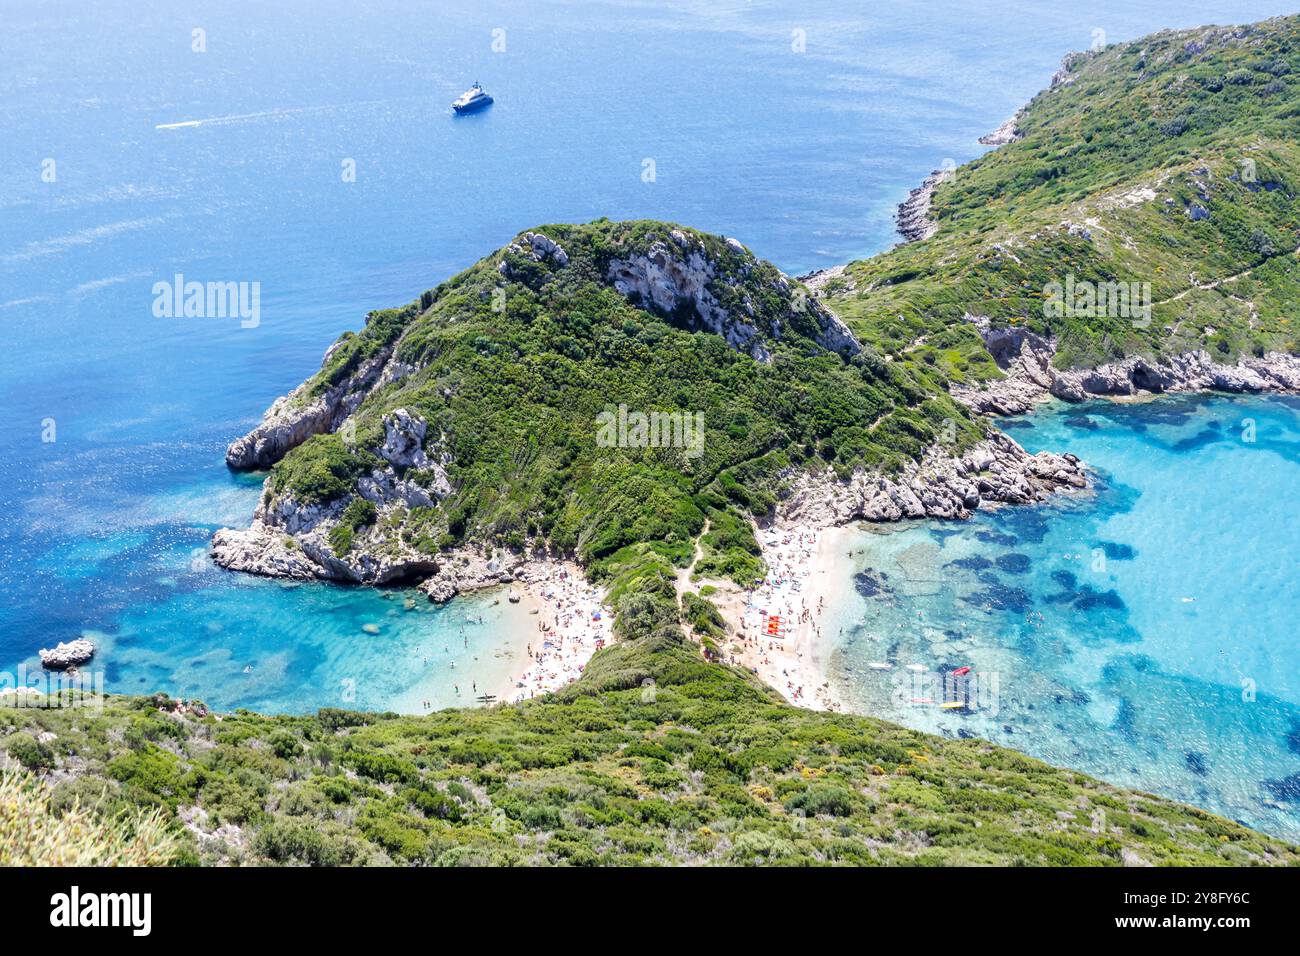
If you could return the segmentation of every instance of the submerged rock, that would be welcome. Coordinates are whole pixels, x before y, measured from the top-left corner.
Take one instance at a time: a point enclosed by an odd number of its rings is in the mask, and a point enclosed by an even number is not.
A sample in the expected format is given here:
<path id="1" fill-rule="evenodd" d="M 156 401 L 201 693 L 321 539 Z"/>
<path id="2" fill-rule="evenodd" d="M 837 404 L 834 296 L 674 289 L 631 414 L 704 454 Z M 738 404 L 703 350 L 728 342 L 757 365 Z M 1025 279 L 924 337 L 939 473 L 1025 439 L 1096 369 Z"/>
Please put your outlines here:
<path id="1" fill-rule="evenodd" d="M 868 568 L 854 576 L 855 589 L 863 596 L 868 598 L 880 596 L 886 596 L 892 594 L 893 590 L 887 582 L 887 574 Z"/>

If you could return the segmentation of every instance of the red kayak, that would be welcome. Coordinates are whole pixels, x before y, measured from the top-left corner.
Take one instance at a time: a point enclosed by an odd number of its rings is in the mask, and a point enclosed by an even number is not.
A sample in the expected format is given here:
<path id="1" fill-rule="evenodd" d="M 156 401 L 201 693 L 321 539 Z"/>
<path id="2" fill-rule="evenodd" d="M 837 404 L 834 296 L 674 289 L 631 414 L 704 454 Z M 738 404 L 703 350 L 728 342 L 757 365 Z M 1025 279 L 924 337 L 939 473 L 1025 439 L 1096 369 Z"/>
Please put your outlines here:
<path id="1" fill-rule="evenodd" d="M 970 666 L 964 666 L 957 669 L 952 672 L 953 676 L 964 676 L 970 673 L 972 669 Z"/>

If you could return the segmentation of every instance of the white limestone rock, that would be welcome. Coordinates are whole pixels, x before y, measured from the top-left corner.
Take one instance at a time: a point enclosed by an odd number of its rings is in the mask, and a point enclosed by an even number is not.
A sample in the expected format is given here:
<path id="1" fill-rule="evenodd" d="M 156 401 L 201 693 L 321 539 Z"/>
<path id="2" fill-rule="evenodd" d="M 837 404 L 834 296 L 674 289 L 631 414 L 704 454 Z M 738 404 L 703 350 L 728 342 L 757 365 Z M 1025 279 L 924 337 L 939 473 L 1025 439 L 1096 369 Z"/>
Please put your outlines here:
<path id="1" fill-rule="evenodd" d="M 807 316 L 815 329 L 812 336 L 820 346 L 847 356 L 858 353 L 860 346 L 845 325 L 812 297 L 797 293 L 787 277 L 779 276 L 774 286 L 788 310 L 769 325 L 760 318 L 758 309 L 738 280 L 750 278 L 758 262 L 741 244 L 729 240 L 728 247 L 744 256 L 737 276 L 724 275 L 701 241 L 676 228 L 666 238 L 653 242 L 646 252 L 613 259 L 607 267 L 606 278 L 620 294 L 660 314 L 674 316 L 689 313 L 699 328 L 722 336 L 730 347 L 767 364 L 772 358 L 766 339 L 779 341 L 788 337 L 787 325 Z M 740 307 L 729 309 L 722 305 L 719 296 L 725 291 L 738 295 Z"/>
<path id="2" fill-rule="evenodd" d="M 806 521 L 815 526 L 831 526 L 858 520 L 885 522 L 924 517 L 950 519 L 968 518 L 975 509 L 988 504 L 1025 504 L 1040 501 L 1060 491 L 1086 488 L 1088 481 L 1084 468 L 1075 456 L 1041 452 L 1032 456 L 1005 434 L 995 432 L 959 457 L 953 457 L 948 450 L 936 444 L 919 463 L 911 463 L 893 477 L 859 469 L 847 479 L 839 479 L 831 469 L 820 475 L 798 475 L 780 509 L 789 520 Z"/>
<path id="3" fill-rule="evenodd" d="M 40 649 L 38 655 L 44 668 L 51 670 L 65 670 L 79 666 L 90 661 L 95 653 L 95 646 L 90 640 L 80 638 L 69 642 L 59 642 L 54 649 Z"/>
<path id="4" fill-rule="evenodd" d="M 265 413 L 261 422 L 250 432 L 231 443 L 227 450 L 226 461 L 229 467 L 243 470 L 268 468 L 310 437 L 335 430 L 361 402 L 384 370 L 389 360 L 391 349 L 386 349 L 367 360 L 345 381 L 316 398 L 308 399 L 309 383 L 304 383 L 287 395 L 277 399 Z M 329 356 L 340 343 L 336 343 L 326 354 L 326 361 Z"/>

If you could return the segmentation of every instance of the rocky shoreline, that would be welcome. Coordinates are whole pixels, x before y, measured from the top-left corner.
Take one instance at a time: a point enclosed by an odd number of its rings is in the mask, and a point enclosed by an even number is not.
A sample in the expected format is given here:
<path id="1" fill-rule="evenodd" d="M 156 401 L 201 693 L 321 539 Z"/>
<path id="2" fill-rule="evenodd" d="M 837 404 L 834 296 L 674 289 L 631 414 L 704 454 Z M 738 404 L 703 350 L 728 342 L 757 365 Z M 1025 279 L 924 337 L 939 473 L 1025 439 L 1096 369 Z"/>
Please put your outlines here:
<path id="1" fill-rule="evenodd" d="M 1018 125 L 1025 112 L 1024 106 L 1018 110 L 995 130 L 979 138 L 978 142 L 982 145 L 997 147 L 1011 143 L 1022 137 Z"/>
<path id="2" fill-rule="evenodd" d="M 993 328 L 987 319 L 967 316 L 977 327 L 991 355 L 1007 377 L 977 386 L 951 386 L 950 395 L 977 413 L 989 415 L 1020 415 L 1052 397 L 1075 403 L 1094 398 L 1129 398 L 1149 394 L 1216 391 L 1237 394 L 1300 393 L 1300 356 L 1279 352 L 1242 357 L 1232 364 L 1215 361 L 1206 350 L 1196 350 L 1160 360 L 1134 355 L 1117 362 L 1084 369 L 1056 369 L 1051 365 L 1057 349 L 1055 341 L 1023 329 Z"/>
<path id="3" fill-rule="evenodd" d="M 1031 455 L 1010 437 L 993 429 L 990 436 L 958 456 L 942 445 L 934 445 L 921 461 L 907 464 L 898 475 L 891 477 L 860 469 L 845 480 L 830 469 L 820 474 L 804 473 L 794 478 L 789 493 L 780 504 L 778 525 L 797 524 L 807 528 L 826 528 L 856 521 L 887 522 L 919 518 L 966 519 L 979 507 L 1032 504 L 1062 492 L 1084 489 L 1089 485 L 1086 467 L 1075 455 L 1044 452 Z"/>
<path id="4" fill-rule="evenodd" d="M 898 205 L 895 219 L 898 233 L 903 237 L 904 244 L 929 239 L 938 229 L 938 223 L 931 219 L 929 215 L 934 191 L 954 173 L 950 170 L 935 170 L 924 179 L 921 185 L 909 191 L 908 198 Z"/>

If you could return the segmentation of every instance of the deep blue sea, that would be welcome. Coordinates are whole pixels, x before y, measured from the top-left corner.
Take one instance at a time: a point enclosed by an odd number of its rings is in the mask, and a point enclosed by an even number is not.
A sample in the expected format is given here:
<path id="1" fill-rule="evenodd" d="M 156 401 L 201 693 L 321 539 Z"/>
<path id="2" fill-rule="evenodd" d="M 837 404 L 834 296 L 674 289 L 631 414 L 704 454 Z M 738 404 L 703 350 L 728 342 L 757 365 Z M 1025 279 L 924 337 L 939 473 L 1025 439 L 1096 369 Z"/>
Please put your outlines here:
<path id="1" fill-rule="evenodd" d="M 1179 396 L 1138 404 L 1057 405 L 1004 425 L 1028 450 L 1071 449 L 1096 469 L 1095 491 L 1034 507 L 981 512 L 967 522 L 918 522 L 900 530 L 863 531 L 849 538 L 845 599 L 822 632 L 837 635 L 822 657 L 833 688 L 847 705 L 921 729 L 990 739 L 1052 762 L 1210 809 L 1265 830 L 1300 840 L 1300 592 L 1294 584 L 1300 549 L 1294 495 L 1300 484 L 1300 399 Z M 973 707 L 946 712 L 941 704 L 960 697 Z M 973 669 L 964 682 L 942 678 L 965 666 Z"/>
<path id="2" fill-rule="evenodd" d="M 451 3 L 8 1 L 0 12 L 0 461 L 0 666 L 12 670 L 41 647 L 94 631 L 110 689 L 196 695 L 218 706 L 295 712 L 331 703 L 418 710 L 420 700 L 456 704 L 455 686 L 499 676 L 516 641 L 504 612 L 485 598 L 407 609 L 408 594 L 262 581 L 216 570 L 204 558 L 211 531 L 248 522 L 261 479 L 227 472 L 222 452 L 273 400 L 316 370 L 325 347 L 371 309 L 404 303 L 535 224 L 606 217 L 660 217 L 735 236 L 791 274 L 878 252 L 893 244 L 892 208 L 931 169 L 979 155 L 977 140 L 1045 84 L 1064 52 L 1169 27 L 1248 21 L 1289 11 L 1283 0 L 1074 4 L 914 2 Z M 1199 729 L 1243 714 L 1239 736 L 1167 748 L 1161 762 L 1204 751 L 1206 791 L 1178 794 L 1207 804 L 1238 759 L 1258 759 L 1282 734 L 1253 710 L 1158 707 L 1183 680 L 1232 691 L 1238 668 L 1257 678 L 1261 700 L 1294 701 L 1294 686 L 1283 687 L 1297 600 L 1277 576 L 1296 556 L 1273 485 L 1232 483 L 1215 470 L 1174 504 L 1192 508 L 1215 549 L 1197 554 L 1194 580 L 1170 580 L 1142 541 L 1135 560 L 1111 562 L 1124 603 L 1115 634 L 1095 641 L 1081 630 L 1070 666 L 1085 680 L 1136 685 L 1120 718 L 1097 713 L 1105 694 L 1075 708 L 1095 725 L 1145 729 L 1155 715 Z M 1130 434 L 1111 421 L 1100 434 L 1059 421 L 1021 433 L 1052 447 L 1071 448 L 1118 476 L 1094 522 L 1157 521 L 1144 533 L 1168 540 L 1186 530 L 1133 491 L 1145 480 L 1109 458 L 1104 436 Z M 152 285 L 179 273 L 192 280 L 260 282 L 261 324 L 249 329 L 232 319 L 155 318 Z M 1025 748 L 1089 769 L 1103 740 L 1082 734 L 1069 745 Z M 448 102 L 475 79 L 498 99 L 485 114 L 454 118 Z M 1256 508 L 1276 534 L 1250 565 L 1271 577 L 1238 576 Z M 1160 788 L 1137 759 L 1096 768 L 1112 778 Z M 1019 521 L 1050 529 L 1054 510 L 979 519 L 978 524 Z M 1100 670 L 1086 651 L 1095 643 L 1134 651 Z M 1181 461 L 1217 468 L 1218 443 L 1191 446 Z M 1281 466 L 1286 444 L 1241 460 Z M 1236 638 L 1241 653 L 1225 660 L 1213 634 Z"/>

